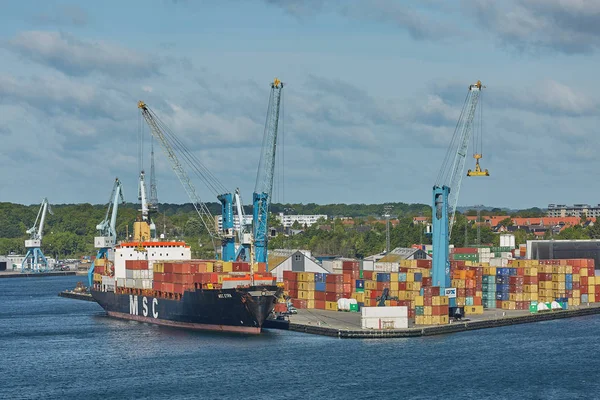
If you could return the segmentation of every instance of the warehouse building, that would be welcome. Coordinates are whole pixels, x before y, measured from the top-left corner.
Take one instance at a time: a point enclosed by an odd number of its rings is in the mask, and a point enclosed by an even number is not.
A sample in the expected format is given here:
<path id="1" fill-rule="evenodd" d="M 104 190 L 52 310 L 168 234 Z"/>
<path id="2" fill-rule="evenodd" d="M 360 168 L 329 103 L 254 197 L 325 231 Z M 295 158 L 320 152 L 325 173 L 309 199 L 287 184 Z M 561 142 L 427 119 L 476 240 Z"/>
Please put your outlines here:
<path id="1" fill-rule="evenodd" d="M 526 258 L 539 260 L 546 259 L 568 259 L 591 258 L 595 260 L 595 266 L 598 270 L 600 266 L 600 240 L 593 239 L 587 240 L 531 240 L 527 241 L 526 254 Z"/>
<path id="2" fill-rule="evenodd" d="M 277 249 L 269 252 L 268 260 L 270 273 L 276 277 L 279 282 L 283 281 L 283 271 L 327 273 L 329 272 L 321 266 L 316 259 L 312 257 L 311 252 L 307 250 Z"/>

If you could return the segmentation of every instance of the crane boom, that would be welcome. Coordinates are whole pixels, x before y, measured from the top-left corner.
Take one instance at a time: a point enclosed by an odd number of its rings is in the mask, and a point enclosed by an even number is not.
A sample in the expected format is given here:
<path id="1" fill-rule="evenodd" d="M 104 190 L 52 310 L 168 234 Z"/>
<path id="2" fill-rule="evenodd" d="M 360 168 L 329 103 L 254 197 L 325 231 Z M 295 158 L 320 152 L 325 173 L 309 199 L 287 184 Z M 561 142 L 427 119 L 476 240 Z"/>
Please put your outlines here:
<path id="1" fill-rule="evenodd" d="M 272 194 L 275 162 L 276 149 L 280 115 L 280 107 L 282 96 L 283 83 L 276 78 L 272 84 L 262 145 L 262 151 L 257 174 L 255 189 L 253 195 L 253 228 L 255 257 L 257 262 L 267 262 L 267 253 L 268 237 L 267 233 L 268 225 L 268 212 Z"/>
<path id="2" fill-rule="evenodd" d="M 449 246 L 452 230 L 455 220 L 456 209 L 464 172 L 464 167 L 469 143 L 473 130 L 473 121 L 481 91 L 484 87 L 479 80 L 476 84 L 470 85 L 454 134 L 433 189 L 432 208 L 432 219 L 433 235 L 432 239 L 433 249 L 432 274 L 433 284 L 445 288 L 450 287 L 450 275 Z"/>
<path id="3" fill-rule="evenodd" d="M 109 258 L 109 252 L 117 243 L 117 238 L 116 225 L 119 203 L 125 204 L 121 181 L 116 177 L 109 200 L 104 218 L 96 227 L 100 234 L 101 235 L 94 238 L 94 246 L 98 249 L 96 257 L 96 260 L 107 259 Z M 89 287 L 93 286 L 93 276 L 94 274 L 96 261 L 94 260 L 88 270 L 88 279 Z M 109 267 L 106 263 L 104 265 L 105 269 Z"/>
<path id="4" fill-rule="evenodd" d="M 215 253 L 217 253 L 217 249 L 215 243 L 215 239 L 222 239 L 214 224 L 214 218 L 205 203 L 202 202 L 195 189 L 189 177 L 178 158 L 173 148 L 160 127 L 154 114 L 143 101 L 138 101 L 138 107 L 141 111 L 142 115 L 150 128 L 152 135 L 158 140 L 167 156 L 175 173 L 180 181 L 192 203 L 200 219 L 202 224 L 209 234 Z"/>

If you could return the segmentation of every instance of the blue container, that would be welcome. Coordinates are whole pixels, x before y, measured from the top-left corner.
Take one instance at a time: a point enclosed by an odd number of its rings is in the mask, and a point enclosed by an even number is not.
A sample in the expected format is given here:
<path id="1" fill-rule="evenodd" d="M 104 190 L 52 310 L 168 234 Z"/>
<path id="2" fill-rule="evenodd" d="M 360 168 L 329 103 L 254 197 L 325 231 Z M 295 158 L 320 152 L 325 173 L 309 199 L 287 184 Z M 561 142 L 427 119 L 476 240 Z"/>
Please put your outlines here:
<path id="1" fill-rule="evenodd" d="M 326 283 L 324 282 L 315 282 L 315 291 L 324 292 L 326 291 Z"/>
<path id="2" fill-rule="evenodd" d="M 315 273 L 315 282 L 326 282 L 326 275 L 328 274 L 322 273 Z"/>
<path id="3" fill-rule="evenodd" d="M 499 292 L 497 292 L 496 295 L 496 300 L 507 301 L 509 300 L 509 293 Z"/>
<path id="4" fill-rule="evenodd" d="M 516 276 L 517 274 L 517 269 L 515 268 L 508 268 L 509 270 L 509 276 Z"/>
<path id="5" fill-rule="evenodd" d="M 399 273 L 398 278 L 399 282 L 406 282 L 407 280 L 407 273 L 403 272 L 404 273 Z"/>
<path id="6" fill-rule="evenodd" d="M 424 296 L 424 289 L 422 286 L 419 291 L 419 295 L 422 296 Z"/>
<path id="7" fill-rule="evenodd" d="M 390 282 L 390 273 L 377 273 L 377 282 Z"/>
<path id="8" fill-rule="evenodd" d="M 496 287 L 496 292 L 508 293 L 510 290 L 510 285 L 506 284 L 497 284 Z"/>
<path id="9" fill-rule="evenodd" d="M 572 274 L 566 274 L 565 276 L 565 280 L 568 284 L 568 282 L 572 282 Z"/>
<path id="10" fill-rule="evenodd" d="M 456 307 L 456 298 L 449 298 L 449 307 Z"/>
<path id="11" fill-rule="evenodd" d="M 563 301 L 559 303 L 561 304 L 561 305 L 563 309 L 563 310 L 567 310 L 568 308 L 568 302 Z"/>
<path id="12" fill-rule="evenodd" d="M 589 300 L 588 294 L 582 294 L 581 297 L 581 303 L 588 303 L 588 299 Z"/>
<path id="13" fill-rule="evenodd" d="M 364 280 L 356 280 L 355 287 L 358 288 L 364 288 Z"/>
<path id="14" fill-rule="evenodd" d="M 472 306 L 474 305 L 474 301 L 473 297 L 469 297 L 471 296 L 467 297 L 466 296 L 465 302 L 467 306 Z"/>
<path id="15" fill-rule="evenodd" d="M 565 284 L 566 290 L 573 290 L 573 285 L 572 281 L 570 282 L 566 282 Z"/>
<path id="16" fill-rule="evenodd" d="M 483 276 L 482 281 L 484 283 L 493 284 L 497 283 L 496 282 L 497 277 L 495 276 L 489 275 L 485 275 L 487 276 Z"/>
<path id="17" fill-rule="evenodd" d="M 359 302 L 357 303 L 358 305 L 358 311 L 360 311 L 363 306 L 364 308 L 364 302 Z"/>

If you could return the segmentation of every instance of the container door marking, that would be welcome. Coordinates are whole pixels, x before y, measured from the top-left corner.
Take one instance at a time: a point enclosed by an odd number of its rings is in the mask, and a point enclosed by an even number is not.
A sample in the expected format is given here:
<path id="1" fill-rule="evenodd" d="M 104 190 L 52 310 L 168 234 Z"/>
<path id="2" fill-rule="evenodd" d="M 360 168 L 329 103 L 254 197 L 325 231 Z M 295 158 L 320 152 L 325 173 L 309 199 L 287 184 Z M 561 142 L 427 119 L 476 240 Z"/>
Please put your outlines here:
<path id="1" fill-rule="evenodd" d="M 130 314 L 134 315 L 138 315 L 138 297 L 133 295 L 129 295 L 130 301 Z"/>
<path id="2" fill-rule="evenodd" d="M 154 318 L 158 318 L 158 311 L 156 309 L 158 305 L 158 301 L 155 297 L 152 302 L 152 310 L 153 316 Z"/>

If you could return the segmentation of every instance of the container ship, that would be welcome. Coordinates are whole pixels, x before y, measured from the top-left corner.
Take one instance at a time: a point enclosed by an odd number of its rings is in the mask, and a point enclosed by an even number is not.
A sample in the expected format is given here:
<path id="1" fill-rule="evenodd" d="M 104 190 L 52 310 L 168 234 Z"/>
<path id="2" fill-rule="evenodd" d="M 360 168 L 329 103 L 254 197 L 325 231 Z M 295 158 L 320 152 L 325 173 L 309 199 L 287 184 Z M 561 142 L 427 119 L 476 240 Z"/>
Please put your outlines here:
<path id="1" fill-rule="evenodd" d="M 227 262 L 216 260 L 192 260 L 190 246 L 180 241 L 139 241 L 121 242 L 105 257 L 95 259 L 93 284 L 90 290 L 93 297 L 109 316 L 119 318 L 190 329 L 258 334 L 262 331 L 263 324 L 274 308 L 282 289 L 276 285 L 275 278 L 267 272 L 265 263 Z M 136 221 L 134 225 L 135 237 L 142 239 L 150 232 L 143 232 L 148 226 L 145 221 Z"/>

